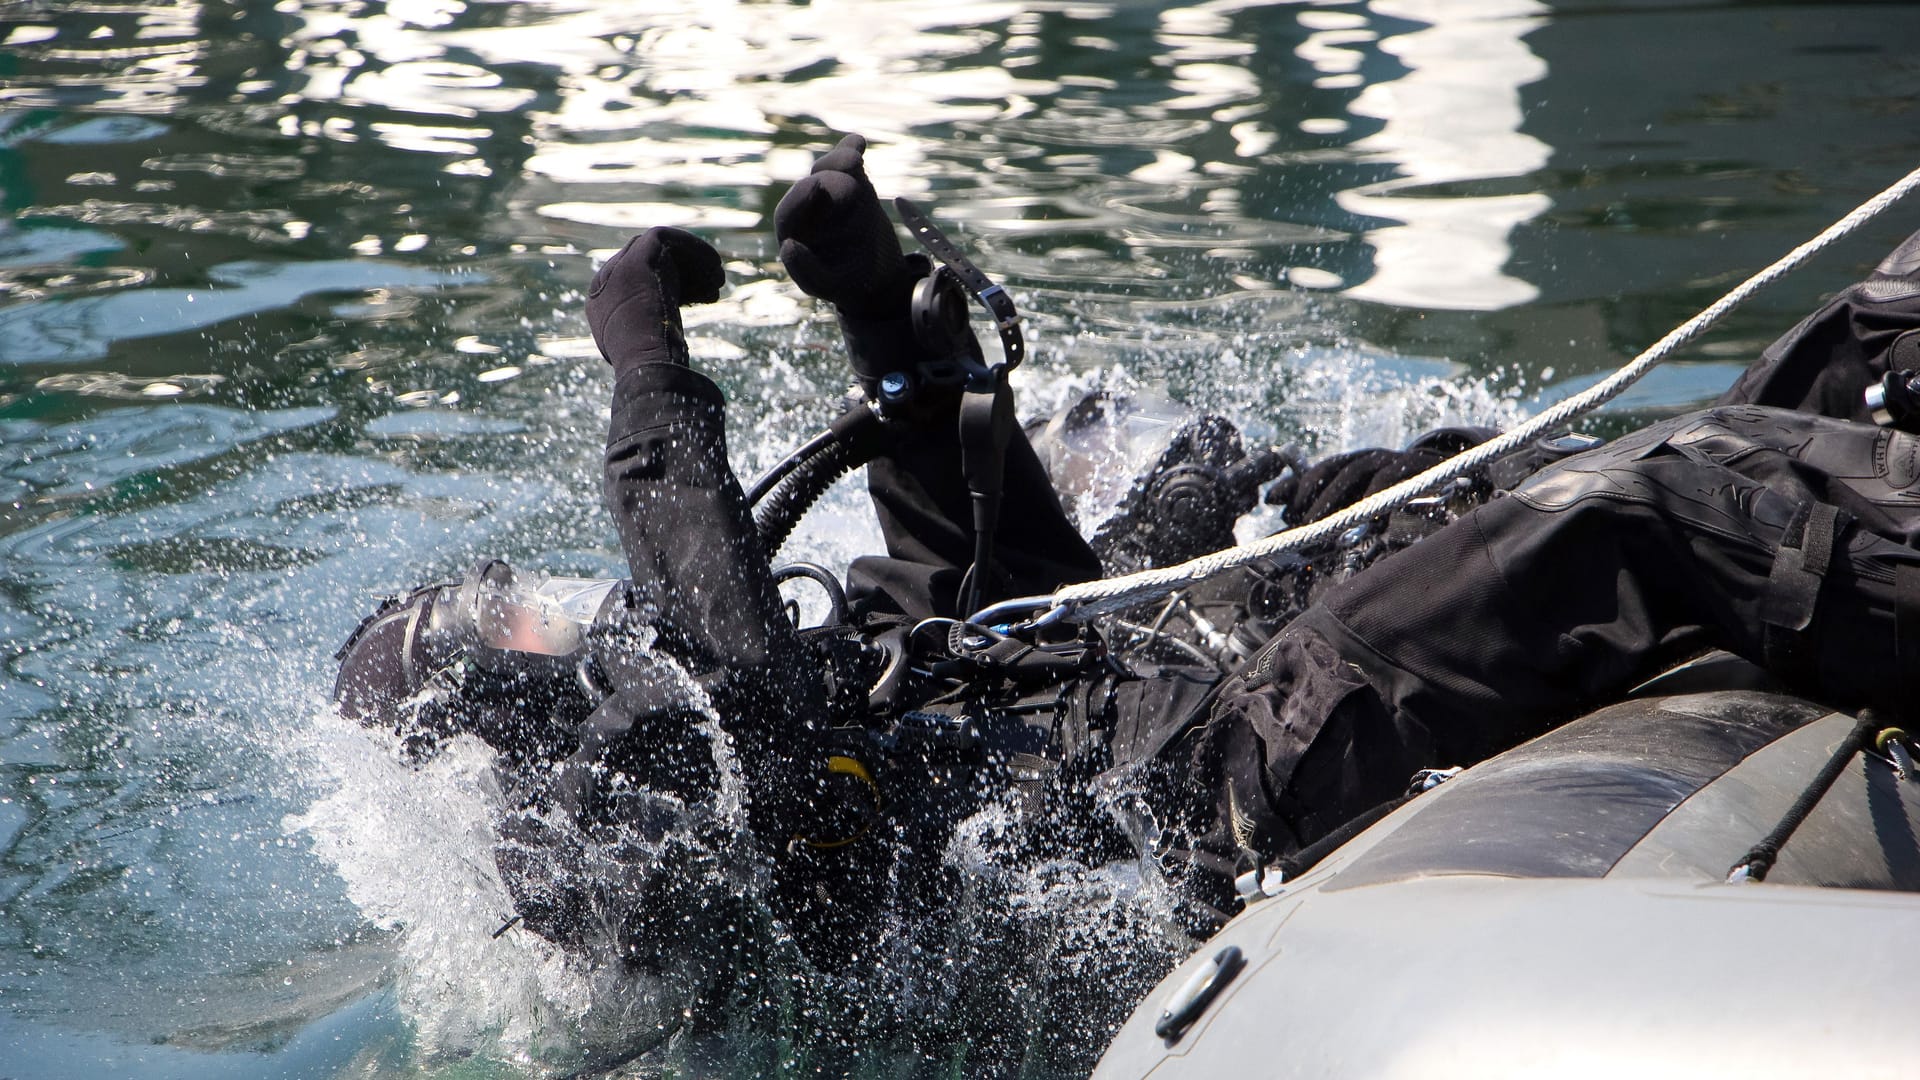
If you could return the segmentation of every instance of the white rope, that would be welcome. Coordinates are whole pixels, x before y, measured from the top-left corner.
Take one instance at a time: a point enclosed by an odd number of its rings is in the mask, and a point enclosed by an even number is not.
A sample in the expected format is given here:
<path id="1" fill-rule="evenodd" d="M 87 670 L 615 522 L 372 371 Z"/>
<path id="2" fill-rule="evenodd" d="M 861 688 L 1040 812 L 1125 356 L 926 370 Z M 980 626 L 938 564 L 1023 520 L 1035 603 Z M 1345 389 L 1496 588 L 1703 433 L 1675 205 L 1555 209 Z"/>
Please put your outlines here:
<path id="1" fill-rule="evenodd" d="M 1043 621 L 1064 616 L 1083 621 L 1159 597 L 1218 572 L 1290 550 L 1316 544 L 1396 508 L 1612 400 L 1673 353 L 1763 287 L 1800 266 L 1814 254 L 1874 218 L 1920 184 L 1919 167 L 1771 265 L 1740 284 L 1703 311 L 1669 333 L 1603 382 L 1556 404 L 1512 430 L 1312 524 L 1294 528 L 1253 543 L 1217 552 L 1176 566 L 1065 587 L 1051 595 L 1006 602 L 975 616 L 973 621 L 988 621 L 992 611 L 1051 609 Z"/>

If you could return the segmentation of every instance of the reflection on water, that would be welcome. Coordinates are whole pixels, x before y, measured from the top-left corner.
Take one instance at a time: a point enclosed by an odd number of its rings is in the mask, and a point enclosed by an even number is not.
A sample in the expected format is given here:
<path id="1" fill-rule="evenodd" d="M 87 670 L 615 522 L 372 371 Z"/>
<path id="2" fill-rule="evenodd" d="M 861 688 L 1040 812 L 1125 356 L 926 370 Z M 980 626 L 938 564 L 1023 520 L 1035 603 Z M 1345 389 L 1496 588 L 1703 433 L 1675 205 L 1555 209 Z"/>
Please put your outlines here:
<path id="1" fill-rule="evenodd" d="M 1538 191 L 1502 195 L 1472 194 L 1470 181 L 1525 177 L 1546 166 L 1552 148 L 1522 130 L 1521 87 L 1544 77 L 1547 67 L 1526 45 L 1524 37 L 1542 24 L 1546 6 L 1533 0 L 1375 0 L 1368 6 L 1376 16 L 1421 24 L 1381 40 L 1378 47 L 1408 68 L 1399 78 L 1366 84 L 1349 107 L 1353 115 L 1380 120 L 1380 128 L 1351 144 L 1351 148 L 1395 163 L 1397 177 L 1340 192 L 1335 201 L 1348 212 L 1402 222 L 1364 234 L 1374 250 L 1373 275 L 1348 292 L 1364 300 L 1420 308 L 1494 310 L 1527 302 L 1537 296 L 1537 287 L 1507 273 L 1512 229 L 1544 213 L 1552 200 Z M 1454 185 L 1444 196 L 1440 185 Z"/>
<path id="2" fill-rule="evenodd" d="M 332 650 L 381 592 L 457 574 L 483 555 L 580 576 L 621 572 L 597 489 L 607 381 L 578 310 L 595 259 L 647 224 L 684 224 L 711 236 L 728 260 L 729 295 L 687 318 L 694 353 L 731 395 L 741 471 L 768 466 L 813 431 L 846 380 L 829 318 L 787 284 L 767 231 L 778 196 L 844 130 L 864 131 L 878 187 L 923 199 L 1030 314 L 1022 403 L 1037 412 L 1092 386 L 1144 386 L 1314 448 L 1400 439 L 1439 421 L 1498 421 L 1587 383 L 1920 159 L 1911 119 L 1920 91 L 1920 9 L 1843 5 L 1555 5 L 1537 0 L 967 4 L 911 0 L 624 4 L 574 0 L 21 0 L 0 23 L 0 764 L 0 1072 L 47 1077 L 533 1075 L 567 1071 L 633 1034 L 590 1007 L 625 994 L 508 933 L 483 854 L 489 804 L 470 759 L 412 775 L 325 711 Z M 865 979 L 757 996 L 724 1031 L 675 1043 L 666 1061 L 713 1074 L 865 1070 L 871 1075 L 1080 1072 L 1171 947 L 1132 866 L 997 868 L 984 819 L 951 852 L 977 902 L 961 933 L 895 926 Z M 1814 298 L 1850 280 L 1916 223 L 1909 211 L 1778 288 L 1624 403 L 1643 413 L 1704 400 Z M 835 565 L 875 542 L 859 492 L 847 484 L 811 518 L 793 554 Z M 1002 933 L 1016 958 L 966 948 Z M 624 1000 L 653 1017 L 667 997 Z"/>

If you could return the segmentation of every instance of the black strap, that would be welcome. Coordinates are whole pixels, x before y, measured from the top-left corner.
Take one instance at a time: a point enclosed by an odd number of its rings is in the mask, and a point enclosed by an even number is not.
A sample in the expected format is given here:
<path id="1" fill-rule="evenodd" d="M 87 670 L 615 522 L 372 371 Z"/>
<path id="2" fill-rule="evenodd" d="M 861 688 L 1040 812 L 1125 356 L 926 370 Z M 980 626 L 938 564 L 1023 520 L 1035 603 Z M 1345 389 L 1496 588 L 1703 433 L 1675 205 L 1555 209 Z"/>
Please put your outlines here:
<path id="1" fill-rule="evenodd" d="M 1830 565 L 1835 544 L 1846 523 L 1837 507 L 1821 502 L 1800 506 L 1787 526 L 1769 575 L 1768 593 L 1762 604 L 1762 619 L 1766 625 L 1765 648 L 1767 666 L 1790 680 L 1805 675 L 1811 652 L 1806 636 L 1814 616 L 1821 585 Z"/>
<path id="2" fill-rule="evenodd" d="M 1823 577 L 1829 568 L 1832 552 L 1841 525 L 1839 509 L 1829 504 L 1815 503 L 1810 511 L 1801 547 L 1805 554 L 1804 564 L 1806 571 L 1818 577 Z"/>
<path id="3" fill-rule="evenodd" d="M 954 270 L 969 293 L 992 314 L 1001 340 L 1006 359 L 1003 367 L 1014 368 L 1024 359 L 1024 344 L 1019 325 L 1020 318 L 1011 299 L 1002 287 L 995 283 L 981 271 L 939 230 L 919 207 L 905 197 L 897 197 L 894 201 L 901 218 L 921 244 L 939 260 Z"/>
<path id="4" fill-rule="evenodd" d="M 1768 597 L 1764 606 L 1763 618 L 1770 625 L 1794 631 L 1804 631 L 1811 622 L 1821 582 L 1829 567 L 1839 524 L 1838 508 L 1824 503 L 1813 503 L 1799 507 L 1787 526 L 1770 573 Z"/>

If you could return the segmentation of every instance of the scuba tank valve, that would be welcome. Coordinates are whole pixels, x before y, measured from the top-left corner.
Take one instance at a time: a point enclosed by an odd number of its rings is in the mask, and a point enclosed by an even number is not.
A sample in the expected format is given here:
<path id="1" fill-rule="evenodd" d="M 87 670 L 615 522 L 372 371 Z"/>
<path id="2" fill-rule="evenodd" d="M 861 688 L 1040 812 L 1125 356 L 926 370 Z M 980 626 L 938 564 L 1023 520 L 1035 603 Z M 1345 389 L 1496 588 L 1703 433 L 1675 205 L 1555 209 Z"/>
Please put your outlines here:
<path id="1" fill-rule="evenodd" d="M 1904 369 L 1888 371 L 1881 381 L 1869 386 L 1863 394 L 1865 404 L 1875 424 L 1885 427 L 1893 427 L 1910 430 L 1909 426 L 1920 407 L 1920 372 Z"/>

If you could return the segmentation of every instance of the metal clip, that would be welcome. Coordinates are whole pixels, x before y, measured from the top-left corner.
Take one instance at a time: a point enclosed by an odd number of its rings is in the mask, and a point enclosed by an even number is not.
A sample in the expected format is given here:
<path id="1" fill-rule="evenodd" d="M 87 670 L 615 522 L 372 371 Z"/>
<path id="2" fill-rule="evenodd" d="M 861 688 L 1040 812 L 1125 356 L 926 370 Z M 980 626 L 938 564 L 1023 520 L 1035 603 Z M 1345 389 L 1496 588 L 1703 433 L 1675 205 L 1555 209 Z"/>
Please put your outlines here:
<path id="1" fill-rule="evenodd" d="M 1254 868 L 1238 875 L 1234 880 L 1236 892 L 1244 905 L 1249 905 L 1258 900 L 1278 897 L 1285 892 L 1289 880 L 1284 870 L 1276 866 L 1268 865 Z"/>
<path id="2" fill-rule="evenodd" d="M 1896 778 L 1900 780 L 1914 780 L 1920 769 L 1916 769 L 1915 759 L 1910 746 L 1911 738 L 1900 728 L 1888 728 L 1881 731 L 1876 738 L 1876 747 L 1891 760 Z"/>
<path id="3" fill-rule="evenodd" d="M 1288 879 L 1286 873 L 1278 867 L 1268 867 L 1262 874 L 1260 878 L 1260 893 L 1267 898 L 1273 898 L 1279 896 L 1285 892 Z"/>
<path id="4" fill-rule="evenodd" d="M 1249 903 L 1263 895 L 1260 883 L 1262 869 L 1257 867 L 1242 873 L 1235 877 L 1234 882 L 1235 891 L 1244 904 Z"/>
<path id="5" fill-rule="evenodd" d="M 1429 791 L 1461 773 L 1464 767 L 1456 767 L 1442 769 L 1422 769 L 1413 774 L 1407 789 L 1407 794 L 1416 795 Z"/>

